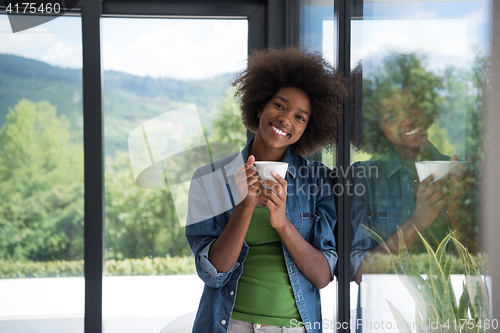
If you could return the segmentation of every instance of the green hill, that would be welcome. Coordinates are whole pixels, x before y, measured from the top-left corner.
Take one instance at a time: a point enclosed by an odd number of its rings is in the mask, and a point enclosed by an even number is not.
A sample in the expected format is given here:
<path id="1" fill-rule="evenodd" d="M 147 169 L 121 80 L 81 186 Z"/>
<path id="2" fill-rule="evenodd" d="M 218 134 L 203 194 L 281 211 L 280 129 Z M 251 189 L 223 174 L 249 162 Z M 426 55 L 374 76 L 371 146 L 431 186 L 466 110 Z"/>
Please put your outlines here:
<path id="1" fill-rule="evenodd" d="M 105 71 L 103 79 L 103 96 L 105 127 L 105 152 L 107 156 L 114 155 L 117 150 L 127 150 L 127 139 L 130 132 L 144 121 L 177 108 L 191 104 L 196 104 L 203 125 L 209 128 L 217 108 L 217 103 L 221 103 L 234 75 L 231 73 L 204 80 L 181 80 L 166 78 L 141 77 L 117 71 Z M 82 70 L 57 67 L 43 62 L 7 54 L 0 54 L 0 127 L 5 122 L 7 113 L 19 100 L 26 98 L 34 102 L 45 100 L 56 106 L 59 115 L 64 115 L 71 121 L 72 140 L 81 141 L 83 136 L 82 97 Z"/>

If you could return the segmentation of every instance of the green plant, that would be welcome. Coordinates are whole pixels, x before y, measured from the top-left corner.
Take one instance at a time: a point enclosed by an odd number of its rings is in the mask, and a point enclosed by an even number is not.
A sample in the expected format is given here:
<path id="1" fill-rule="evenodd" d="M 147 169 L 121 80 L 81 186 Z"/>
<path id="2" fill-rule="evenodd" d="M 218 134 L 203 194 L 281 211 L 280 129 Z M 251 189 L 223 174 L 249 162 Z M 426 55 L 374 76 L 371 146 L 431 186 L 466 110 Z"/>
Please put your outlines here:
<path id="1" fill-rule="evenodd" d="M 382 239 L 372 230 L 364 226 L 365 232 L 379 242 L 389 253 L 392 266 L 411 295 L 415 302 L 415 321 L 417 333 L 436 332 L 471 332 L 478 333 L 487 332 L 492 324 L 488 290 L 487 286 L 478 266 L 468 250 L 458 241 L 452 231 L 443 239 L 435 252 L 420 233 L 419 234 L 427 250 L 429 265 L 427 274 L 421 275 L 413 266 L 412 259 L 407 250 L 401 230 L 398 230 L 399 240 L 399 255 L 392 255 Z M 464 271 L 463 291 L 457 305 L 457 303 L 450 277 L 452 265 L 452 257 L 446 254 L 446 247 L 451 240 L 462 262 Z M 397 308 L 391 303 L 387 301 L 392 312 L 397 322 L 407 322 Z M 411 333 L 410 327 L 402 327 L 398 326 L 399 332 Z"/>

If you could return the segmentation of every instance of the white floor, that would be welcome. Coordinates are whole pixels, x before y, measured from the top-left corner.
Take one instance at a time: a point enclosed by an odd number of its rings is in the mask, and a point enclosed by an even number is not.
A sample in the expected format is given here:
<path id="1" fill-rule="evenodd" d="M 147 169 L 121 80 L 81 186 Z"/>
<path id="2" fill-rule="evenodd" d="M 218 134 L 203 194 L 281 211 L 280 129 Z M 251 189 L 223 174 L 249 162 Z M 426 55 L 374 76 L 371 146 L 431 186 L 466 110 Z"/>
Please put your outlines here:
<path id="1" fill-rule="evenodd" d="M 196 311 L 203 288 L 203 283 L 196 275 L 121 277 L 108 277 L 104 279 L 103 299 L 104 333 L 159 333 L 164 327 L 175 319 L 192 312 Z M 84 295 L 84 278 L 35 278 L 33 279 L 0 279 L 0 333 L 83 333 Z M 372 324 L 391 321 L 396 323 L 386 300 L 390 301 L 399 309 L 406 320 L 410 322 L 414 321 L 414 303 L 406 289 L 396 275 L 363 275 L 362 292 L 363 319 Z M 336 283 L 334 282 L 322 290 L 323 323 L 325 332 L 333 332 L 334 314 L 336 310 Z M 462 275 L 451 276 L 456 295 L 460 296 L 462 285 Z M 357 309 L 357 286 L 351 283 L 351 309 Z M 364 327 L 365 332 L 370 331 L 369 327 Z M 354 318 L 350 328 L 355 326 Z M 379 333 L 385 330 L 376 329 Z"/>
<path id="2" fill-rule="evenodd" d="M 170 322 L 176 318 L 196 310 L 204 285 L 196 275 L 179 276 L 115 277 L 104 278 L 103 299 L 104 333 L 157 333 Z M 8 279 L 0 280 L 0 333 L 26 333 L 30 332 L 39 333 L 45 332 L 56 333 L 83 333 L 84 295 L 84 278 L 39 278 L 35 279 Z"/>

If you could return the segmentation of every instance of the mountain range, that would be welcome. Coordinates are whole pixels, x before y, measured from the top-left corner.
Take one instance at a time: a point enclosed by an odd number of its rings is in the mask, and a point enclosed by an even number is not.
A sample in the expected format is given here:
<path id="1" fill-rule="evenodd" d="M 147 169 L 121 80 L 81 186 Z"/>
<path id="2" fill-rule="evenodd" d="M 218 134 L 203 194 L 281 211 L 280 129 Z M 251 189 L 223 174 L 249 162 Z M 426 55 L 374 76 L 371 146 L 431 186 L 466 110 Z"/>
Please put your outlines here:
<path id="1" fill-rule="evenodd" d="M 224 99 L 226 90 L 230 88 L 230 83 L 236 74 L 228 73 L 210 79 L 196 80 L 183 80 L 168 78 L 160 78 L 142 77 L 118 71 L 103 71 L 103 100 L 105 151 L 106 156 L 112 156 L 117 151 L 127 151 L 128 134 L 143 122 L 166 112 L 191 104 L 196 105 L 203 126 L 209 129 L 219 105 Z M 40 61 L 9 54 L 0 54 L 0 127 L 4 124 L 8 113 L 23 97 L 34 102 L 47 101 L 56 106 L 58 116 L 63 115 L 70 120 L 72 140 L 82 141 L 83 129 L 82 70 L 58 67 Z"/>

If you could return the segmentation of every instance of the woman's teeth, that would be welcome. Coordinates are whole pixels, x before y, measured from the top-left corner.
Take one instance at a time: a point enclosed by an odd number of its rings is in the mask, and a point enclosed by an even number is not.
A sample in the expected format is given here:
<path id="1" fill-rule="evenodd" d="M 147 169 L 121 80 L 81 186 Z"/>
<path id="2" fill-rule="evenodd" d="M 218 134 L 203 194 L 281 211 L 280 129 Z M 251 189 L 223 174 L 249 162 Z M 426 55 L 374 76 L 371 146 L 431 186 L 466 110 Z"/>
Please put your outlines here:
<path id="1" fill-rule="evenodd" d="M 418 134 L 422 135 L 427 133 L 427 131 L 425 130 L 423 130 L 419 127 L 418 127 L 414 129 L 403 133 L 403 135 L 407 135 L 406 136 Z"/>
<path id="2" fill-rule="evenodd" d="M 280 135 L 284 136 L 288 136 L 288 133 L 283 131 L 272 125 L 271 128 L 272 126 L 273 131 Z"/>

